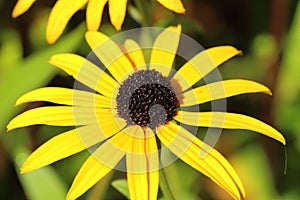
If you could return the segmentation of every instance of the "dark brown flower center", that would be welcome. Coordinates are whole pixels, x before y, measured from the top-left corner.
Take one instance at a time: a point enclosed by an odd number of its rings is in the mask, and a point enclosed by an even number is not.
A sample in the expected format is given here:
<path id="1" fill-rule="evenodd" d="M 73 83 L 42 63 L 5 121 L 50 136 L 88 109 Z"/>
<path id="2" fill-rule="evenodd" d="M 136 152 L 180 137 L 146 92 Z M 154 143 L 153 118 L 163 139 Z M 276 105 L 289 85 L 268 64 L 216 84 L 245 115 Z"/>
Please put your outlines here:
<path id="1" fill-rule="evenodd" d="M 134 124 L 139 125 L 142 127 L 149 127 L 153 129 L 170 121 L 177 113 L 176 108 L 180 107 L 179 106 L 179 102 L 177 98 L 171 85 L 169 80 L 162 76 L 162 74 L 154 70 L 141 70 L 129 76 L 120 86 L 116 101 L 117 101 L 117 107 L 118 115 L 126 120 L 128 125 L 132 125 Z"/>

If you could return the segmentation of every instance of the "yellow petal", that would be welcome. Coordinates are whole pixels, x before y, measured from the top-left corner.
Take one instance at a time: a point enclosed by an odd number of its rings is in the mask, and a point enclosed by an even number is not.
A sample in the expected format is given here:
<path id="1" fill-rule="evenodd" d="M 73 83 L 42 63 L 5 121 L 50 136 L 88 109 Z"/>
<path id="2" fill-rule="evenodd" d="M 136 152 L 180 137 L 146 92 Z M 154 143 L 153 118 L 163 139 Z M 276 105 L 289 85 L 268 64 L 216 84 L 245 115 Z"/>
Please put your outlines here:
<path id="1" fill-rule="evenodd" d="M 12 17 L 15 18 L 26 12 L 32 5 L 36 0 L 18 0 L 12 12 Z"/>
<path id="2" fill-rule="evenodd" d="M 117 117 L 116 111 L 115 110 L 107 109 L 97 109 L 96 112 L 97 117 L 97 121 L 99 125 L 99 129 L 103 132 L 106 137 L 110 137 L 110 134 L 111 132 L 116 133 L 118 132 L 125 127 L 126 127 L 126 121 L 122 118 Z"/>
<path id="3" fill-rule="evenodd" d="M 178 27 L 169 27 L 166 29 L 161 33 L 159 35 L 156 39 L 152 48 L 150 63 L 150 69 L 154 69 L 160 72 L 166 77 L 168 77 L 172 68 L 174 60 L 177 50 L 179 42 L 181 31 L 181 25 L 176 26 Z"/>
<path id="4" fill-rule="evenodd" d="M 157 131 L 157 135 L 163 144 L 167 146 L 172 152 L 185 162 L 208 177 L 220 186 L 236 199 L 241 199 L 245 197 L 245 192 L 242 184 L 238 176 L 232 167 L 224 157 L 217 151 L 207 145 L 186 130 L 175 123 L 171 122 Z M 205 152 L 205 156 L 200 157 L 201 152 Z"/>
<path id="5" fill-rule="evenodd" d="M 140 47 L 134 40 L 128 39 L 125 42 L 125 44 L 126 52 L 129 57 L 131 62 L 134 63 L 134 67 L 139 69 L 140 70 L 145 70 L 147 69 L 145 60 L 144 55 Z"/>
<path id="6" fill-rule="evenodd" d="M 120 30 L 124 20 L 126 13 L 127 4 L 127 0 L 110 0 L 108 1 L 109 5 L 109 13 L 111 22 L 117 30 Z"/>
<path id="7" fill-rule="evenodd" d="M 230 46 L 219 46 L 211 48 L 210 48 L 206 50 L 207 55 L 208 54 L 215 66 L 219 66 L 220 65 L 231 58 L 237 55 L 242 54 L 242 52 L 234 47 Z"/>
<path id="8" fill-rule="evenodd" d="M 173 76 L 172 80 L 174 80 L 178 82 L 178 83 L 181 87 L 181 91 L 184 91 L 193 85 L 221 64 L 226 61 L 232 57 L 241 53 L 240 51 L 233 47 L 229 46 L 217 46 L 219 47 L 214 47 L 201 52 L 195 56 L 188 62 L 179 69 L 177 73 Z"/>
<path id="9" fill-rule="evenodd" d="M 185 9 L 183 5 L 182 4 L 181 0 L 156 0 L 165 7 L 168 8 L 168 9 L 178 13 L 185 13 Z"/>
<path id="10" fill-rule="evenodd" d="M 132 153 L 127 153 L 126 157 L 127 173 L 128 184 L 130 195 L 130 199 L 135 200 L 156 200 L 157 198 L 159 182 L 159 162 L 157 145 L 156 141 L 155 136 L 151 129 L 142 130 L 140 127 L 132 139 Z"/>
<path id="11" fill-rule="evenodd" d="M 98 148 L 87 160 L 83 165 L 76 176 L 69 191 L 67 195 L 67 200 L 72 200 L 77 198 L 89 189 L 106 175 L 110 172 L 125 155 L 125 151 L 122 150 L 113 146 L 112 143 L 119 145 L 122 149 L 122 147 L 127 148 L 130 146 L 131 142 L 130 138 L 127 135 L 120 132 L 107 141 Z M 107 161 L 108 159 L 109 163 L 103 162 L 101 161 L 103 160 Z M 99 158 L 100 154 L 103 157 Z"/>
<path id="12" fill-rule="evenodd" d="M 45 87 L 47 88 L 40 88 L 29 92 L 23 95 L 17 100 L 16 105 L 18 105 L 31 102 L 40 101 L 46 101 L 59 104 L 78 106 L 90 107 L 105 108 L 112 108 L 112 103 L 110 99 L 110 98 L 94 93 L 88 92 L 86 91 L 70 89 L 66 88 L 50 87 Z"/>
<path id="13" fill-rule="evenodd" d="M 60 126 L 66 126 L 83 125 L 93 123 L 91 119 L 91 113 L 83 113 L 87 111 L 87 109 L 82 109 L 82 113 L 78 110 L 77 112 L 82 114 L 81 119 L 78 118 L 78 122 L 81 120 L 82 124 L 78 124 L 75 121 L 73 112 L 73 108 L 70 106 L 49 106 L 47 107 L 41 107 L 29 110 L 17 116 L 13 119 L 10 122 L 7 126 L 8 131 L 18 128 L 33 125 L 42 124 Z"/>
<path id="14" fill-rule="evenodd" d="M 14 129 L 27 126 L 41 124 L 57 126 L 76 126 L 92 124 L 96 124 L 100 123 L 100 128 L 106 130 L 108 125 L 112 129 L 119 129 L 124 127 L 124 121 L 119 118 L 112 115 L 112 111 L 109 109 L 99 109 L 84 107 L 59 106 L 49 106 L 47 107 L 41 107 L 29 110 L 17 116 L 13 119 L 10 122 L 7 126 L 8 131 Z"/>
<path id="15" fill-rule="evenodd" d="M 216 82 L 208 84 L 204 86 L 198 87 L 196 88 L 183 93 L 183 101 L 181 106 L 189 106 L 204 103 L 215 100 L 234 96 L 242 94 L 251 93 L 255 93 L 260 92 L 265 93 L 271 95 L 271 93 L 269 89 L 265 86 L 256 82 L 247 80 L 226 80 L 224 81 Z M 196 100 L 193 99 L 194 96 L 196 96 Z"/>
<path id="16" fill-rule="evenodd" d="M 89 0 L 88 5 L 86 11 L 86 17 L 87 27 L 89 31 L 96 31 L 98 30 L 101 23 L 101 20 L 103 12 L 104 7 L 107 2 L 107 0 Z"/>
<path id="17" fill-rule="evenodd" d="M 117 84 L 117 82 L 98 67 L 89 61 L 82 57 L 75 54 L 71 54 L 65 53 L 67 54 L 58 54 L 51 57 L 49 63 L 63 70 L 70 75 L 80 82 L 92 89 L 95 90 L 104 95 L 111 98 Z"/>
<path id="18" fill-rule="evenodd" d="M 21 173 L 25 173 L 45 166 L 57 161 L 75 154 L 96 144 L 107 138 L 103 134 L 99 133 L 99 129 L 97 125 L 92 125 L 90 126 L 86 126 L 71 130 L 60 134 L 54 137 L 45 143 L 32 153 L 27 159 L 23 165 L 21 169 Z M 81 137 L 83 135 L 85 137 L 89 137 L 89 143 L 85 142 L 84 144 Z"/>
<path id="19" fill-rule="evenodd" d="M 49 44 L 51 44 L 55 42 L 59 37 L 62 33 L 66 26 L 68 22 L 75 13 L 76 12 L 82 8 L 88 1 L 89 0 L 75 0 L 77 1 L 69 0 L 61 0 L 57 1 L 52 9 L 48 19 L 48 21 L 46 29 L 46 38 Z"/>
<path id="20" fill-rule="evenodd" d="M 81 168 L 74 180 L 72 185 L 67 195 L 67 200 L 74 200 L 76 199 L 88 190 L 105 176 L 113 169 L 104 164 L 100 163 L 97 159 L 92 156 L 90 156 Z"/>
<path id="21" fill-rule="evenodd" d="M 133 70 L 133 66 L 124 54 L 120 49 L 115 42 L 105 35 L 99 32 L 91 32 L 91 31 L 86 33 L 86 39 L 89 45 L 94 52 L 100 60 L 106 67 L 114 77 L 117 81 L 121 82 L 127 77 L 130 72 L 131 74 Z"/>
<path id="22" fill-rule="evenodd" d="M 178 121 L 188 125 L 204 127 L 222 128 L 229 129 L 242 129 L 254 131 L 263 134 L 279 141 L 285 145 L 285 140 L 283 136 L 277 130 L 261 121 L 256 119 L 249 116 L 244 115 L 240 114 L 223 112 L 202 112 L 198 113 L 194 112 L 179 111 L 177 116 L 174 118 Z"/>

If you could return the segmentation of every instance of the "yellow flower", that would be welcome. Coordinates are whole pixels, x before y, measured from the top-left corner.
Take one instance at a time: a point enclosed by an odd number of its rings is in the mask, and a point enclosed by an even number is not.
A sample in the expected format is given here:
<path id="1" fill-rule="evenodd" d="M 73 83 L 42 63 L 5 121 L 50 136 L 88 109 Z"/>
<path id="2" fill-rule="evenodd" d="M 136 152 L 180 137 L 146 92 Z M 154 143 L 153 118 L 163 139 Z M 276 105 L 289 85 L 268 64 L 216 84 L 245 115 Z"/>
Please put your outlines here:
<path id="1" fill-rule="evenodd" d="M 49 44 L 54 43 L 60 36 L 63 32 L 68 22 L 75 13 L 82 8 L 87 4 L 86 17 L 87 27 L 89 31 L 97 31 L 100 25 L 104 7 L 108 1 L 109 9 L 109 13 L 111 22 L 117 30 L 120 30 L 123 23 L 125 17 L 127 4 L 127 0 L 63 0 L 59 0 L 53 7 L 49 17 L 46 29 L 46 38 Z M 15 18 L 24 13 L 31 7 L 35 0 L 18 0 L 13 10 L 12 15 Z M 184 14 L 185 10 L 180 0 L 156 0 L 161 4 L 167 8 L 175 12 Z"/>
<path id="2" fill-rule="evenodd" d="M 82 90 L 53 87 L 40 88 L 24 95 L 17 100 L 17 105 L 37 101 L 46 101 L 62 105 L 35 108 L 27 111 L 15 117 L 7 126 L 8 130 L 38 124 L 44 124 L 58 126 L 78 126 L 73 129 L 55 136 L 32 153 L 25 162 L 21 169 L 22 174 L 42 167 L 92 147 L 91 154 L 79 171 L 67 195 L 67 199 L 76 199 L 100 180 L 114 168 L 120 169 L 117 164 L 125 158 L 128 184 L 131 199 L 157 199 L 159 184 L 159 167 L 172 163 L 166 152 L 170 151 L 180 159 L 208 177 L 226 191 L 235 199 L 245 199 L 245 192 L 243 186 L 238 176 L 230 164 L 219 152 L 202 141 L 179 124 L 181 123 L 196 127 L 208 127 L 230 129 L 243 129 L 255 131 L 275 139 L 285 144 L 285 139 L 279 132 L 270 126 L 254 118 L 240 114 L 216 111 L 208 112 L 193 112 L 184 109 L 203 103 L 246 93 L 254 93 L 259 92 L 271 94 L 268 88 L 253 81 L 237 79 L 214 82 L 203 86 L 191 87 L 225 61 L 241 53 L 236 48 L 229 46 L 221 46 L 210 48 L 195 55 L 175 73 L 171 72 L 175 56 L 179 45 L 181 26 L 167 28 L 158 35 L 154 42 L 150 57 L 150 65 L 146 64 L 142 48 L 133 39 L 127 39 L 122 49 L 111 39 L 99 32 L 86 32 L 86 39 L 97 58 L 91 57 L 87 59 L 75 54 L 61 54 L 55 55 L 50 59 L 50 63 L 58 67 L 95 92 Z"/>

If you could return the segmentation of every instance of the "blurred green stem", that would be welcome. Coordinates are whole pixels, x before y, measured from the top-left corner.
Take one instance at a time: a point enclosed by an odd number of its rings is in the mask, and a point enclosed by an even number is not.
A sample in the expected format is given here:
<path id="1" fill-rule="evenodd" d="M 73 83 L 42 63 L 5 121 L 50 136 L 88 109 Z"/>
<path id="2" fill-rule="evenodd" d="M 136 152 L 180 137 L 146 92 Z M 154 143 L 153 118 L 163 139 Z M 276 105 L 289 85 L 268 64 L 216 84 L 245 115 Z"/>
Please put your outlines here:
<path id="1" fill-rule="evenodd" d="M 161 169 L 160 172 L 160 187 L 162 191 L 164 199 L 165 200 L 175 200 L 175 198 L 170 189 L 164 169 Z"/>
<path id="2" fill-rule="evenodd" d="M 134 2 L 140 13 L 142 17 L 142 24 L 140 24 L 144 27 L 148 27 L 152 26 L 152 18 L 153 14 L 154 2 L 153 0 L 149 1 L 141 0 L 134 0 Z"/>

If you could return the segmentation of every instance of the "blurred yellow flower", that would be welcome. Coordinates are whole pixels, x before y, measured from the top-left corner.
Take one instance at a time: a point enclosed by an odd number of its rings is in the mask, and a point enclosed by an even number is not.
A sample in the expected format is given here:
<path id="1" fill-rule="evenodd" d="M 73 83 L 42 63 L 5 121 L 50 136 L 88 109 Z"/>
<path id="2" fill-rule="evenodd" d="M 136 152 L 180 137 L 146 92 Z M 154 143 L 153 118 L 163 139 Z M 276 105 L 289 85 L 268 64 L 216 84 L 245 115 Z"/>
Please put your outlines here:
<path id="1" fill-rule="evenodd" d="M 230 46 L 219 46 L 208 49 L 197 54 L 185 64 L 175 73 L 171 73 L 172 67 L 180 38 L 181 26 L 166 28 L 155 40 L 152 49 L 149 66 L 146 64 L 142 49 L 134 40 L 129 39 L 125 41 L 123 52 L 110 38 L 99 32 L 86 32 L 86 40 L 95 54 L 109 72 L 107 73 L 89 60 L 75 54 L 62 54 L 54 55 L 49 62 L 96 92 L 54 87 L 42 88 L 29 92 L 18 99 L 17 105 L 30 102 L 41 101 L 46 101 L 62 105 L 35 108 L 27 111 L 14 118 L 7 126 L 8 130 L 38 124 L 44 124 L 58 126 L 79 126 L 74 129 L 60 134 L 48 141 L 32 153 L 21 168 L 22 173 L 31 171 L 50 164 L 94 146 L 92 153 L 80 169 L 67 195 L 67 199 L 75 199 L 84 193 L 118 165 L 121 159 L 125 158 L 128 184 L 131 200 L 139 199 L 157 200 L 159 184 L 159 171 L 164 157 L 159 150 L 166 148 L 186 163 L 205 175 L 225 190 L 235 199 L 245 199 L 245 192 L 243 186 L 236 172 L 225 158 L 216 150 L 203 142 L 189 131 L 179 125 L 181 123 L 196 127 L 208 127 L 230 129 L 243 129 L 255 131 L 275 139 L 285 144 L 285 139 L 279 132 L 270 126 L 254 118 L 240 114 L 225 112 L 198 112 L 184 111 L 184 108 L 220 99 L 247 93 L 261 92 L 271 94 L 268 88 L 253 81 L 238 79 L 215 82 L 202 86 L 190 88 L 197 82 L 224 62 L 236 55 L 240 54 L 239 50 Z M 200 152 L 205 152 L 204 156 L 200 157 Z"/>
<path id="2" fill-rule="evenodd" d="M 49 44 L 54 43 L 60 36 L 63 32 L 68 22 L 71 18 L 77 11 L 81 9 L 87 4 L 86 15 L 86 19 L 87 27 L 89 31 L 97 31 L 100 25 L 104 7 L 108 1 L 109 13 L 111 22 L 117 30 L 120 30 L 124 20 L 126 12 L 127 4 L 127 0 L 62 0 L 58 0 L 55 4 L 51 11 L 48 21 L 46 31 L 46 38 Z M 35 0 L 18 0 L 13 10 L 12 15 L 15 18 L 24 13 L 31 7 Z M 161 4 L 167 8 L 175 12 L 184 14 L 185 10 L 180 0 L 156 0 Z"/>

